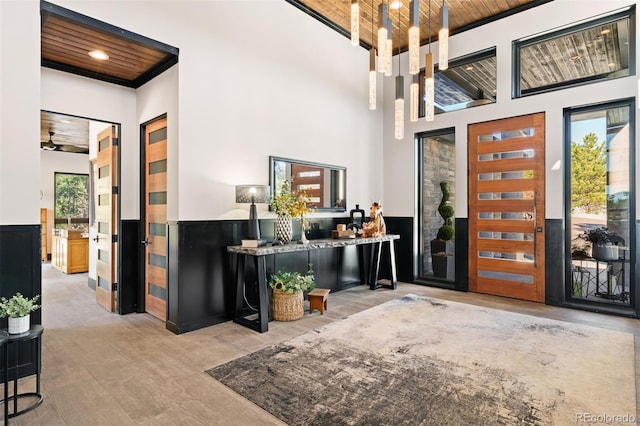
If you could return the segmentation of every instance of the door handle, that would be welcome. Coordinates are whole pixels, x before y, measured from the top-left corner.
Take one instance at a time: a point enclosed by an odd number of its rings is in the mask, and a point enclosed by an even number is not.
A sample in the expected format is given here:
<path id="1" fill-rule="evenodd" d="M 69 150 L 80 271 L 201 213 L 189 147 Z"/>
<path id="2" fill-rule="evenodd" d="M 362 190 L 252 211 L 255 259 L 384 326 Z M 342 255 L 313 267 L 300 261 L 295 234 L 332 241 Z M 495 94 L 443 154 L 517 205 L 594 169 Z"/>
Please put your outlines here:
<path id="1" fill-rule="evenodd" d="M 537 191 L 534 191 L 533 196 L 533 226 L 534 230 L 533 235 L 533 259 L 534 267 L 537 267 L 537 255 L 536 257 L 537 249 L 537 232 L 541 232 L 542 228 L 537 227 Z"/>
<path id="2" fill-rule="evenodd" d="M 99 236 L 95 236 L 97 237 L 93 238 L 93 241 L 98 242 L 99 240 Z"/>
<path id="3" fill-rule="evenodd" d="M 145 239 L 141 241 L 141 245 L 142 244 L 146 246 L 150 245 L 151 243 L 148 238 L 145 238 Z"/>

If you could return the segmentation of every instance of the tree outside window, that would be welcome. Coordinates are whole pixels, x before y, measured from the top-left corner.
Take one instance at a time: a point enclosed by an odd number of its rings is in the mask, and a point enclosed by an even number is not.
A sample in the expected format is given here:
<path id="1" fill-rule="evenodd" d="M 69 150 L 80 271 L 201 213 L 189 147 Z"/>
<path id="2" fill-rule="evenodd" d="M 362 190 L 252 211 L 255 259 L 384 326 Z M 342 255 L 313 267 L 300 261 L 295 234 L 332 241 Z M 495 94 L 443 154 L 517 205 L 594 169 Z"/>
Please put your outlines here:
<path id="1" fill-rule="evenodd" d="M 89 174 L 82 174 L 55 173 L 54 183 L 55 187 L 55 202 L 54 211 L 56 228 L 63 228 L 68 226 L 73 223 L 87 223 L 89 214 Z"/>

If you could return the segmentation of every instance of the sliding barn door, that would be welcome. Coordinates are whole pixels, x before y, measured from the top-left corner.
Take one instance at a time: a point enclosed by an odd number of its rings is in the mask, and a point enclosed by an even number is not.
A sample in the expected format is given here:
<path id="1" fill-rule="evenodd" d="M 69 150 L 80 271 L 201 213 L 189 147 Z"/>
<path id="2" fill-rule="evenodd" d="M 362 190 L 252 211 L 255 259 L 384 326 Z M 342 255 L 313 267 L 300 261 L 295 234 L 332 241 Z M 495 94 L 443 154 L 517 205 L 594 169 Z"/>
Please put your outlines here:
<path id="1" fill-rule="evenodd" d="M 544 113 L 468 125 L 469 169 L 469 291 L 544 302 L 545 270 L 544 205 L 545 195 L 544 174 L 545 118 Z"/>

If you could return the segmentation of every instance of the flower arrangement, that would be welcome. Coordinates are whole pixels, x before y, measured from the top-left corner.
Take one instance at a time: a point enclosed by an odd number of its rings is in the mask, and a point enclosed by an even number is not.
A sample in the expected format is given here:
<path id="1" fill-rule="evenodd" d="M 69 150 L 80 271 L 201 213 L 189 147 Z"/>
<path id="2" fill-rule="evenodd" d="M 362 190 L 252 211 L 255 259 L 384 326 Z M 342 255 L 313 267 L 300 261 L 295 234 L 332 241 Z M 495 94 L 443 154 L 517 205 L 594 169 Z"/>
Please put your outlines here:
<path id="1" fill-rule="evenodd" d="M 312 210 L 309 208 L 310 200 L 305 191 L 300 191 L 298 192 L 292 191 L 293 183 L 293 179 L 283 181 L 279 192 L 276 192 L 271 203 L 272 210 L 278 215 L 293 217 L 300 217 L 302 218 Z"/>
<path id="2" fill-rule="evenodd" d="M 309 291 L 315 288 L 315 278 L 313 269 L 311 263 L 305 276 L 297 272 L 288 272 L 280 269 L 277 273 L 272 275 L 268 283 L 270 287 L 287 293 L 292 294 L 304 291 Z"/>
<path id="3" fill-rule="evenodd" d="M 8 300 L 4 297 L 0 298 L 0 318 L 10 317 L 11 318 L 18 318 L 23 317 L 40 308 L 41 307 L 37 303 L 41 295 L 37 295 L 30 299 L 18 292 Z"/>

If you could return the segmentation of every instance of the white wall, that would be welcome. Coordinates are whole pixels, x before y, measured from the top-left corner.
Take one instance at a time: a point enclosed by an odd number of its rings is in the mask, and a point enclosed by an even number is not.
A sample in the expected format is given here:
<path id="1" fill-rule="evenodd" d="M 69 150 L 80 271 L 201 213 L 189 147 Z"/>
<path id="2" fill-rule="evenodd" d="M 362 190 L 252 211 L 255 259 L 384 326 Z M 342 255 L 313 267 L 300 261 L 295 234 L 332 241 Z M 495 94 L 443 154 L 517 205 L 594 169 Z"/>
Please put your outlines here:
<path id="1" fill-rule="evenodd" d="M 512 41 L 637 3 L 632 0 L 585 1 L 577 0 L 564 0 L 551 2 L 512 16 L 451 37 L 449 43 L 450 57 L 454 58 L 496 46 L 498 71 L 497 103 L 490 105 L 436 115 L 435 121 L 428 123 L 422 120 L 416 123 L 407 122 L 404 141 L 393 140 L 393 102 L 386 101 L 384 137 L 384 191 L 387 215 L 402 216 L 413 216 L 415 209 L 415 149 L 414 134 L 420 132 L 455 127 L 456 141 L 456 168 L 455 203 L 456 217 L 462 218 L 467 217 L 467 124 L 539 112 L 546 112 L 546 218 L 563 218 L 563 172 L 550 170 L 554 163 L 563 158 L 563 108 L 636 96 L 638 89 L 638 77 L 634 76 L 517 99 L 511 99 L 511 45 Z M 393 99 L 394 93 L 390 84 L 385 86 L 385 100 Z M 408 63 L 407 54 L 402 54 L 402 69 L 407 69 Z M 405 77 L 405 94 L 409 93 L 409 81 Z M 431 48 L 437 59 L 437 42 Z M 636 53 L 636 70 L 640 63 Z M 640 45 L 637 33 L 636 46 Z M 635 141 L 640 141 L 637 133 Z"/>
<path id="2" fill-rule="evenodd" d="M 268 156 L 272 155 L 344 166 L 348 169 L 348 208 L 382 197 L 382 174 L 381 111 L 368 111 L 368 53 L 364 49 L 352 47 L 347 39 L 284 1 L 172 1 L 156 2 L 134 1 L 121 2 L 116 9 L 110 1 L 85 2 L 58 0 L 57 4 L 179 48 L 178 125 L 177 148 L 177 167 L 169 168 L 170 187 L 177 185 L 177 215 L 180 220 L 203 220 L 229 217 L 229 213 L 239 207 L 234 202 L 234 185 L 246 183 L 268 183 Z M 138 111 L 140 121 L 148 108 L 142 105 Z M 170 206 L 171 218 L 175 219 L 176 210 Z M 141 101 L 147 94 L 141 89 Z"/>
<path id="3" fill-rule="evenodd" d="M 136 121 L 136 95 L 135 90 L 116 85 L 41 67 L 41 108 L 45 110 L 97 120 L 120 124 L 122 133 L 120 142 L 121 156 L 121 219 L 137 219 L 139 215 L 139 178 L 138 174 L 139 162 L 138 127 Z"/>
<path id="4" fill-rule="evenodd" d="M 90 170 L 89 161 L 89 156 L 85 154 L 71 153 L 56 151 L 40 151 L 40 189 L 43 195 L 40 201 L 40 208 L 47 208 L 47 241 L 48 253 L 51 253 L 51 231 L 53 227 L 54 219 L 54 173 L 59 172 L 85 174 L 89 174 Z"/>
<path id="5" fill-rule="evenodd" d="M 39 1 L 0 1 L 0 225 L 40 224 L 39 202 L 40 180 L 38 163 L 40 156 L 39 144 L 40 136 L 39 122 L 40 50 L 40 26 Z"/>

